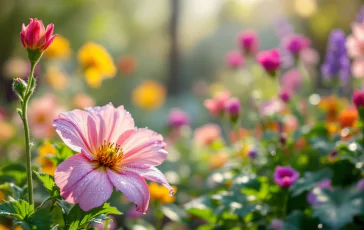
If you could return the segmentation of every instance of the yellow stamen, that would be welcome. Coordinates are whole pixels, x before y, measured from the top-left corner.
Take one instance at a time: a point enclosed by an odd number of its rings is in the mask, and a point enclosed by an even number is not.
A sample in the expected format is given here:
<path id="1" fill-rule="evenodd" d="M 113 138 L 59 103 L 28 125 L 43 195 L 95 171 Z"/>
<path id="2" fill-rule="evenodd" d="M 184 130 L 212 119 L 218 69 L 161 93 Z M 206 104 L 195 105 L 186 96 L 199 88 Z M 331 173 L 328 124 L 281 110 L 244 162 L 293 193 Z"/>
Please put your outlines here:
<path id="1" fill-rule="evenodd" d="M 123 153 L 121 147 L 120 149 L 120 145 L 104 141 L 104 142 L 97 150 L 96 154 L 96 158 L 100 166 L 103 166 L 111 168 L 115 167 L 121 160 L 123 156 Z"/>

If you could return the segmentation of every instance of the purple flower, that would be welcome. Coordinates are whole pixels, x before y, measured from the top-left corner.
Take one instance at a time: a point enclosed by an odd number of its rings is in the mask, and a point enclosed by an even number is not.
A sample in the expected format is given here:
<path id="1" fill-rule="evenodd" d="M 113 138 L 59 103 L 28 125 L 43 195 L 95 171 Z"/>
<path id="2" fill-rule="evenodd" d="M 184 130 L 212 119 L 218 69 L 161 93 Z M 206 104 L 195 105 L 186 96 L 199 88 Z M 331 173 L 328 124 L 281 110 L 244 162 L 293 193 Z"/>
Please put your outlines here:
<path id="1" fill-rule="evenodd" d="M 177 128 L 186 125 L 188 125 L 190 122 L 188 115 L 183 111 L 181 109 L 175 108 L 171 110 L 168 116 L 167 122 L 168 120 L 168 126 L 172 128 Z"/>
<path id="2" fill-rule="evenodd" d="M 284 188 L 290 187 L 290 186 L 294 184 L 299 177 L 300 176 L 299 173 L 292 168 L 288 166 L 277 166 L 275 170 L 274 176 L 274 180 L 276 184 Z"/>
<path id="3" fill-rule="evenodd" d="M 248 156 L 253 159 L 257 157 L 258 154 L 256 150 L 253 149 L 248 152 Z"/>
<path id="4" fill-rule="evenodd" d="M 226 114 L 228 115 L 230 119 L 235 120 L 239 117 L 240 113 L 241 106 L 240 103 L 239 99 L 235 98 L 231 98 L 224 104 Z"/>
<path id="5" fill-rule="evenodd" d="M 322 203 L 319 198 L 319 197 L 321 193 L 321 189 L 330 189 L 332 188 L 331 184 L 331 180 L 329 179 L 325 179 L 321 181 L 321 182 L 317 184 L 313 190 L 308 193 L 306 198 L 309 204 L 313 206 L 318 205 Z"/>
<path id="6" fill-rule="evenodd" d="M 350 70 L 351 66 L 349 56 L 348 58 L 345 42 L 346 44 L 346 36 L 343 31 L 339 29 L 335 29 L 330 34 L 327 47 L 327 51 L 323 65 L 321 66 L 321 70 L 322 74 L 326 79 L 330 79 L 338 76 L 340 80 L 346 83 L 351 74 Z"/>
<path id="7" fill-rule="evenodd" d="M 274 230 L 280 230 L 283 226 L 283 221 L 278 219 L 272 219 L 271 224 L 271 229 Z"/>
<path id="8" fill-rule="evenodd" d="M 359 190 L 364 190 L 364 178 L 360 180 L 359 180 L 356 186 L 356 189 Z"/>

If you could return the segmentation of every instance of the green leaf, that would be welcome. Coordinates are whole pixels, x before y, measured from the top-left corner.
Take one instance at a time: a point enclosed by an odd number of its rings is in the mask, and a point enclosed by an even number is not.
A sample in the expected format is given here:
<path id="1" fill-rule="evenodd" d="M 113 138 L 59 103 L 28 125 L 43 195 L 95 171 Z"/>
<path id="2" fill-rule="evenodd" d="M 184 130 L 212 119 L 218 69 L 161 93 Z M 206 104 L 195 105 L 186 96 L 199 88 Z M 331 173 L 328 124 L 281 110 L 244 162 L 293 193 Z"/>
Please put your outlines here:
<path id="1" fill-rule="evenodd" d="M 72 150 L 69 147 L 62 143 L 58 144 L 56 144 L 56 155 L 55 159 L 56 161 L 56 165 L 58 165 L 68 158 L 74 154 Z"/>
<path id="2" fill-rule="evenodd" d="M 52 222 L 49 210 L 45 209 L 39 209 L 36 211 L 34 211 L 34 205 L 30 205 L 29 203 L 24 200 L 15 200 L 12 198 L 10 198 L 10 201 L 6 201 L 0 205 L 0 215 L 7 216 L 15 218 L 15 224 L 18 224 L 22 226 L 24 230 L 31 229 L 50 229 L 51 224 Z"/>
<path id="3" fill-rule="evenodd" d="M 25 167 L 23 165 L 19 164 L 11 164 L 7 165 L 1 169 L 1 176 L 4 176 L 3 179 L 8 178 L 12 178 L 11 181 L 7 181 L 10 182 L 14 182 L 16 185 L 21 186 L 25 184 L 27 178 L 26 171 Z"/>
<path id="4" fill-rule="evenodd" d="M 0 185 L 0 190 L 7 191 L 17 200 L 22 199 L 25 195 L 27 190 L 25 187 L 24 189 L 19 187 L 13 183 L 5 183 Z"/>
<path id="5" fill-rule="evenodd" d="M 87 225 L 92 222 L 96 222 L 100 221 L 99 219 L 101 214 L 108 215 L 112 214 L 115 215 L 121 215 L 122 213 L 118 211 L 116 207 L 112 207 L 107 203 L 106 203 L 102 206 L 98 207 L 86 212 L 82 210 L 79 206 L 80 205 L 76 205 L 70 210 L 67 220 L 68 218 L 66 225 L 68 230 L 76 230 Z"/>
<path id="6" fill-rule="evenodd" d="M 323 224 L 324 222 L 324 226 L 328 226 L 332 229 L 339 229 L 352 221 L 354 216 L 364 213 L 364 191 L 360 191 L 354 190 L 338 188 L 332 191 L 328 190 L 322 190 L 319 199 L 325 203 L 313 207 L 314 212 L 312 216 L 318 217 Z"/>
<path id="7" fill-rule="evenodd" d="M 325 168 L 321 170 L 316 172 L 306 172 L 303 178 L 300 178 L 292 187 L 291 185 L 290 191 L 292 192 L 292 196 L 297 196 L 304 192 L 305 191 L 310 190 L 316 186 L 316 184 L 323 180 L 328 178 L 332 178 L 333 174 L 332 170 L 328 168 Z"/>
<path id="8" fill-rule="evenodd" d="M 200 197 L 195 199 L 185 204 L 185 209 L 188 213 L 192 215 L 200 218 L 210 223 L 214 223 L 216 220 L 216 216 L 213 215 L 213 205 L 209 197 L 207 196 L 202 196 Z"/>
<path id="9" fill-rule="evenodd" d="M 58 187 L 56 185 L 54 181 L 54 177 L 48 174 L 37 172 L 34 171 L 34 172 L 38 178 L 42 183 L 43 185 L 48 191 L 51 197 L 60 197 L 60 191 Z"/>
<path id="10" fill-rule="evenodd" d="M 301 225 L 302 225 L 303 213 L 299 211 L 295 211 L 286 217 L 286 218 L 283 226 L 281 230 L 304 230 Z"/>
<path id="11" fill-rule="evenodd" d="M 162 211 L 164 215 L 173 221 L 178 222 L 180 222 L 186 218 L 186 214 L 185 211 L 176 205 L 172 203 L 173 204 L 168 204 L 164 205 L 161 207 L 161 211 Z"/>

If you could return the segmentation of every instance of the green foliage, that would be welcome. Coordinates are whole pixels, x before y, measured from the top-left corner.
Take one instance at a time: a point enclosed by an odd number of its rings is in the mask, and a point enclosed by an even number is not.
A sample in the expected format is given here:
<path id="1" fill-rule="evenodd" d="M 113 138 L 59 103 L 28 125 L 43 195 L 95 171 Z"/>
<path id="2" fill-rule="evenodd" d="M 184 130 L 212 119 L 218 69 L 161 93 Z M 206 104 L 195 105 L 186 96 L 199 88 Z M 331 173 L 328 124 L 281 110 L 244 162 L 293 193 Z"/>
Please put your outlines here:
<path id="1" fill-rule="evenodd" d="M 45 188 L 46 188 L 49 193 L 50 196 L 53 197 L 60 197 L 60 191 L 58 187 L 56 185 L 54 181 L 54 177 L 48 174 L 37 172 L 34 171 L 34 172 L 38 178 L 42 183 Z"/>
<path id="2" fill-rule="evenodd" d="M 106 215 L 111 215 L 109 214 L 117 215 L 121 215 L 121 211 L 120 213 L 115 207 L 111 207 L 108 203 L 106 203 L 99 207 L 98 207 L 86 212 L 82 210 L 79 206 L 80 205 L 74 205 L 73 207 L 66 216 L 65 223 L 65 229 L 68 230 L 72 230 L 83 229 L 83 228 L 88 226 L 89 224 L 94 222 L 99 223 L 103 220 L 106 219 Z"/>
<path id="3" fill-rule="evenodd" d="M 186 212 L 175 204 L 171 203 L 172 204 L 166 204 L 162 206 L 161 205 L 161 210 L 164 215 L 173 221 L 178 222 L 186 221 L 186 216 L 187 218 Z"/>
<path id="4" fill-rule="evenodd" d="M 5 166 L 0 170 L 0 182 L 4 183 L 7 182 L 11 182 L 19 186 L 23 186 L 25 184 L 27 176 L 26 174 L 26 170 L 24 166 L 20 164 L 9 164 Z"/>
<path id="5" fill-rule="evenodd" d="M 323 169 L 316 172 L 306 172 L 303 177 L 298 180 L 297 181 L 292 187 L 291 185 L 290 192 L 291 190 L 293 196 L 297 196 L 306 191 L 310 190 L 315 187 L 316 184 L 323 180 L 328 178 L 332 178 L 333 174 L 332 170 L 328 168 Z"/>
<path id="6" fill-rule="evenodd" d="M 14 219 L 14 223 L 22 226 L 24 230 L 31 229 L 38 229 L 42 230 L 51 228 L 52 221 L 50 217 L 49 210 L 45 209 L 40 209 L 34 210 L 34 206 L 23 200 L 16 200 L 10 197 L 10 201 L 6 201 L 2 204 L 0 204 L 0 215 L 11 217 Z"/>
<path id="7" fill-rule="evenodd" d="M 313 216 L 318 217 L 322 223 L 326 226 L 330 227 L 330 229 L 339 229 L 352 221 L 355 215 L 359 215 L 364 213 L 364 191 L 359 191 L 352 189 L 347 189 L 337 188 L 333 191 L 327 190 L 322 190 L 322 194 L 320 196 L 320 200 L 324 201 L 323 204 L 319 205 L 313 207 L 314 211 Z"/>

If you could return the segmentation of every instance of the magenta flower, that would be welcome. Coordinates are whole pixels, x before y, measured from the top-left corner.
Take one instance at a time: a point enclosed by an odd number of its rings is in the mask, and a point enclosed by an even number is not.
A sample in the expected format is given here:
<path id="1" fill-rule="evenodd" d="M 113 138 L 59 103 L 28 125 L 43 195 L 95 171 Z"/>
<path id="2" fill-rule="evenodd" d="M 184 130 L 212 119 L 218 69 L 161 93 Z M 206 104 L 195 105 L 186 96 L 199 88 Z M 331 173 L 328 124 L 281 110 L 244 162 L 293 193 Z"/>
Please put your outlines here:
<path id="1" fill-rule="evenodd" d="M 240 114 L 241 107 L 239 99 L 235 98 L 230 98 L 229 100 L 225 102 L 224 106 L 225 108 L 225 112 L 232 121 L 236 121 Z"/>
<path id="2" fill-rule="evenodd" d="M 257 60 L 260 64 L 269 74 L 274 76 L 276 73 L 281 64 L 280 54 L 279 54 L 278 50 L 274 49 L 271 50 L 263 51 L 258 54 L 257 59 Z"/>
<path id="3" fill-rule="evenodd" d="M 282 220 L 278 219 L 272 219 L 271 224 L 271 229 L 274 230 L 279 230 L 283 227 L 283 223 L 284 224 Z"/>
<path id="4" fill-rule="evenodd" d="M 288 91 L 284 90 L 281 91 L 279 96 L 282 101 L 286 103 L 290 101 L 291 97 L 291 95 Z"/>
<path id="5" fill-rule="evenodd" d="M 181 109 L 175 108 L 171 110 L 168 116 L 168 126 L 173 128 L 177 128 L 186 125 L 188 125 L 190 122 L 188 115 L 183 111 Z"/>
<path id="6" fill-rule="evenodd" d="M 302 51 L 310 46 L 310 40 L 305 37 L 301 35 L 290 35 L 284 39 L 283 44 L 286 50 L 292 54 L 293 56 L 297 57 L 300 53 Z"/>
<path id="7" fill-rule="evenodd" d="M 257 53 L 259 46 L 259 42 L 258 37 L 255 31 L 251 30 L 247 30 L 239 34 L 238 39 L 238 44 L 242 51 L 247 55 L 254 55 Z"/>
<path id="8" fill-rule="evenodd" d="M 362 91 L 355 90 L 353 94 L 353 102 L 357 108 L 364 108 L 364 92 L 360 92 Z"/>
<path id="9" fill-rule="evenodd" d="M 226 54 L 226 62 L 229 67 L 235 69 L 243 65 L 244 61 L 243 57 L 240 52 L 236 51 L 231 51 Z"/>
<path id="10" fill-rule="evenodd" d="M 148 207 L 150 196 L 149 190 L 145 179 L 157 182 L 167 187 L 172 195 L 174 190 L 169 184 L 165 176 L 155 167 L 161 164 L 166 158 L 168 153 L 165 149 L 165 143 L 162 136 L 148 129 L 135 129 L 133 118 L 122 106 L 115 108 L 111 103 L 101 107 L 88 108 L 86 111 L 76 110 L 60 114 L 53 124 L 57 132 L 67 146 L 78 153 L 67 159 L 58 166 L 55 173 L 55 181 L 61 192 L 62 197 L 71 204 L 79 204 L 84 211 L 100 206 L 111 197 L 114 187 L 123 193 L 131 202 L 136 203 L 136 209 L 141 212 L 145 212 Z"/>
<path id="11" fill-rule="evenodd" d="M 39 49 L 40 52 L 43 52 L 50 46 L 57 35 L 52 35 L 54 29 L 54 25 L 53 24 L 49 24 L 45 30 L 45 28 L 41 20 L 35 19 L 30 18 L 30 22 L 28 26 L 22 25 L 22 30 L 20 33 L 21 42 L 24 47 L 25 48 L 31 50 L 35 50 Z"/>
<path id="12" fill-rule="evenodd" d="M 276 167 L 274 175 L 274 180 L 276 184 L 284 188 L 290 187 L 290 186 L 294 184 L 299 177 L 300 176 L 299 173 L 292 168 L 288 166 L 280 166 Z"/>
<path id="13" fill-rule="evenodd" d="M 331 180 L 329 179 L 325 179 L 318 183 L 313 190 L 308 193 L 306 198 L 309 204 L 310 204 L 313 206 L 318 205 L 322 203 L 320 200 L 321 189 L 330 189 L 332 188 L 331 184 Z"/>

